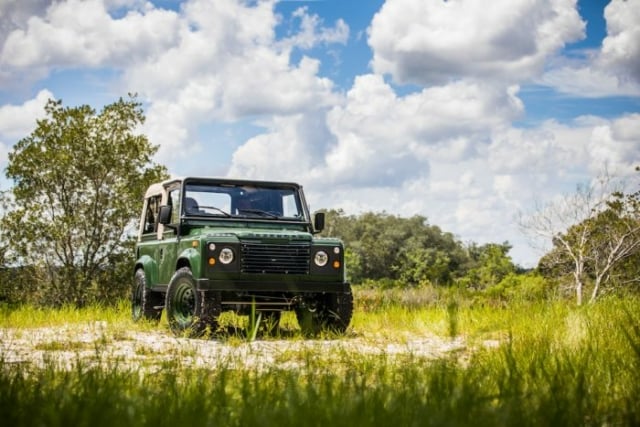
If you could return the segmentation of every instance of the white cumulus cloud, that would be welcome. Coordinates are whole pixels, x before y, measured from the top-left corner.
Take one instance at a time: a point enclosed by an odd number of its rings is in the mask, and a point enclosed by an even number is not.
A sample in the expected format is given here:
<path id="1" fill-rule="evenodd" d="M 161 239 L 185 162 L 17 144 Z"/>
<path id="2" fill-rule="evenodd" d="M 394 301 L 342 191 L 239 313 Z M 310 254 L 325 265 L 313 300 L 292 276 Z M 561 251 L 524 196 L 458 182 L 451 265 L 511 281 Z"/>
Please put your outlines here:
<path id="1" fill-rule="evenodd" d="M 512 90 L 469 82 L 458 82 L 445 86 L 425 89 L 417 93 L 400 96 L 378 75 L 369 74 L 357 77 L 352 88 L 340 103 L 331 108 L 321 108 L 306 113 L 306 118 L 284 116 L 272 124 L 268 133 L 251 139 L 234 153 L 232 171 L 263 177 L 277 171 L 288 171 L 281 161 L 291 160 L 284 152 L 284 145 L 291 144 L 290 151 L 310 181 L 319 177 L 333 185 L 363 187 L 392 187 L 429 175 L 430 161 L 442 158 L 453 161 L 475 156 L 482 145 L 486 145 L 494 128 L 505 127 L 522 112 L 522 106 Z M 307 117 L 313 117 L 314 127 L 306 124 Z M 280 153 L 277 159 L 263 154 Z M 305 157 L 305 153 L 314 153 L 310 158 Z"/>
<path id="2" fill-rule="evenodd" d="M 15 23 L 3 27 L 6 37 L 0 44 L 0 87 L 12 84 L 18 79 L 37 80 L 59 69 L 108 68 L 121 73 L 120 92 L 137 92 L 146 103 L 147 121 L 144 129 L 153 142 L 160 145 L 159 161 L 172 161 L 176 155 L 198 152 L 198 126 L 217 121 L 233 121 L 251 117 L 294 114 L 331 105 L 339 100 L 331 80 L 319 76 L 319 61 L 304 55 L 292 63 L 292 49 L 308 50 L 320 44 L 347 43 L 349 27 L 342 19 L 328 24 L 302 6 L 291 17 L 293 26 L 285 38 L 276 38 L 275 30 L 283 18 L 274 12 L 275 0 L 248 2 L 233 0 L 186 0 L 176 12 L 139 0 L 66 0 L 52 3 L 32 1 L 0 7 Z"/>
<path id="3" fill-rule="evenodd" d="M 599 60 L 603 62 L 603 67 L 613 67 L 622 78 L 629 78 L 640 84 L 640 42 L 640 1 L 612 0 L 605 9 L 605 17 L 607 24 L 607 36 L 602 43 L 602 52 Z"/>
<path id="4" fill-rule="evenodd" d="M 35 129 L 37 120 L 43 118 L 45 114 L 44 107 L 49 99 L 54 99 L 54 95 L 49 90 L 42 90 L 32 99 L 27 101 L 20 105 L 13 105 L 7 104 L 0 106 L 0 137 L 6 140 L 16 140 L 27 136 Z"/>
<path id="5" fill-rule="evenodd" d="M 51 0 L 3 0 L 0 4 L 0 40 L 5 40 L 8 34 L 17 29 L 24 28 L 31 18 L 44 15 L 48 6 L 51 4 Z"/>
<path id="6" fill-rule="evenodd" d="M 640 35 L 640 1 L 613 0 L 605 7 L 604 16 L 607 26 L 607 35 L 602 42 L 601 48 L 588 54 L 583 61 L 565 61 L 550 69 L 540 78 L 540 82 L 564 93 L 579 97 L 634 96 L 640 96 Z"/>
<path id="7" fill-rule="evenodd" d="M 47 90 L 41 90 L 34 98 L 26 101 L 20 105 L 15 105 L 7 104 L 0 106 L 0 170 L 4 170 L 8 158 L 8 154 L 13 144 L 22 138 L 26 137 L 36 128 L 37 120 L 43 118 L 45 115 L 44 107 L 49 99 L 54 99 L 53 94 Z"/>
<path id="8" fill-rule="evenodd" d="M 321 43 L 338 43 L 345 44 L 349 36 L 349 27 L 342 19 L 338 19 L 334 27 L 325 27 L 322 21 L 317 15 L 309 14 L 307 7 L 302 7 L 293 12 L 293 17 L 298 19 L 300 28 L 299 31 L 295 32 L 289 37 L 285 38 L 280 44 L 291 47 L 298 47 L 304 49 L 309 49 Z"/>
<path id="9" fill-rule="evenodd" d="M 635 173 L 634 168 L 640 165 L 640 114 L 635 113 L 626 115 L 599 126 L 595 126 L 588 141 L 588 148 L 590 156 L 589 166 L 592 172 L 597 173 L 604 163 L 609 171 L 617 175 L 627 176 Z"/>
<path id="10" fill-rule="evenodd" d="M 21 27 L 9 32 L 2 46 L 0 57 L 0 64 L 17 73 L 22 70 L 85 66 L 94 67 L 109 65 L 123 66 L 157 54 L 175 43 L 178 22 L 176 12 L 152 8 L 145 10 L 129 10 L 124 17 L 116 19 L 112 18 L 103 0 L 67 0 L 51 4 L 46 10 L 45 16 L 33 16 Z"/>
<path id="11" fill-rule="evenodd" d="M 281 180 L 295 180 L 313 185 L 313 180 L 318 185 L 327 185 L 327 180 L 323 168 L 324 153 L 327 146 L 334 138 L 330 133 L 326 125 L 325 112 L 319 111 L 312 113 L 275 117 L 268 126 L 268 131 L 250 139 L 235 151 L 229 172 L 229 176 L 240 177 L 252 177 L 258 179 Z"/>
<path id="12" fill-rule="evenodd" d="M 389 73 L 399 82 L 408 82 L 428 85 L 468 77 L 495 80 L 519 81 L 533 77 L 541 71 L 547 58 L 568 43 L 583 38 L 585 24 L 577 13 L 576 0 L 545 0 L 541 1 L 519 0 L 496 0 L 488 2 L 469 0 L 446 1 L 438 0 L 387 0 L 372 22 L 369 32 L 369 43 L 373 50 L 373 69 L 378 73 Z"/>
<path id="13" fill-rule="evenodd" d="M 159 55 L 133 65 L 126 70 L 124 80 L 130 89 L 140 92 L 150 103 L 146 128 L 152 140 L 161 145 L 160 160 L 173 158 L 176 152 L 187 152 L 197 144 L 196 127 L 201 124 L 214 121 L 233 121 L 249 117 L 295 114 L 331 105 L 338 100 L 331 80 L 318 76 L 319 61 L 304 55 L 297 63 L 292 63 L 290 50 L 297 46 L 307 48 L 317 43 L 342 43 L 348 31 L 343 21 L 337 21 L 334 27 L 323 27 L 317 17 L 308 14 L 304 8 L 298 10 L 295 15 L 301 22 L 301 28 L 284 41 L 276 39 L 275 28 L 279 22 L 271 1 L 247 3 L 230 0 L 194 0 L 184 5 L 181 17 L 182 25 L 176 45 Z"/>

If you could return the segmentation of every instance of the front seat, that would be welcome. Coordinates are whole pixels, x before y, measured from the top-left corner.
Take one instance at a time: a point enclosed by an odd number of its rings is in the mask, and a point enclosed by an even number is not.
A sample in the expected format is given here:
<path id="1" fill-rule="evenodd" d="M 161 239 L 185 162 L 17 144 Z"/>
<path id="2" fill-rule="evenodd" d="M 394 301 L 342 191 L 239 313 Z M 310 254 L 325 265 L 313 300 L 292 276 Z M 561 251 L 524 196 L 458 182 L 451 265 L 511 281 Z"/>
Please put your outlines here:
<path id="1" fill-rule="evenodd" d="M 188 198 L 185 198 L 185 212 L 188 214 L 196 214 L 201 213 L 199 209 L 199 206 L 196 200 L 190 197 L 186 197 Z"/>

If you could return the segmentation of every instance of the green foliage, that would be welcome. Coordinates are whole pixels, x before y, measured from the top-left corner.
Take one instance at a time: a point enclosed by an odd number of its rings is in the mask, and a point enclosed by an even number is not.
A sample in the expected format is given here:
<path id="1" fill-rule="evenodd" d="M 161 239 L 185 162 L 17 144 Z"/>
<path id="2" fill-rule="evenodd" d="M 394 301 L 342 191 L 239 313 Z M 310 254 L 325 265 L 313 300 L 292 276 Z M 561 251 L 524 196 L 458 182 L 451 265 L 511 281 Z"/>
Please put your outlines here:
<path id="1" fill-rule="evenodd" d="M 0 301 L 7 302 L 13 304 L 20 304 L 27 303 L 31 300 L 33 296 L 38 294 L 39 290 L 39 284 L 32 279 L 37 276 L 39 270 L 31 266 L 24 266 L 20 267 L 0 267 Z"/>
<path id="2" fill-rule="evenodd" d="M 553 296 L 553 282 L 547 280 L 536 272 L 532 272 L 524 274 L 518 274 L 511 272 L 504 276 L 498 284 L 489 288 L 485 292 L 486 296 L 493 299 L 499 299 L 505 301 L 543 301 L 548 299 Z"/>
<path id="3" fill-rule="evenodd" d="M 498 285 L 506 276 L 515 274 L 516 268 L 508 255 L 511 246 L 507 242 L 500 244 L 491 243 L 480 246 L 474 244 L 470 245 L 469 250 L 470 259 L 465 277 L 459 280 L 459 283 L 474 289 L 486 289 Z"/>
<path id="4" fill-rule="evenodd" d="M 402 283 L 413 284 L 430 283 L 437 284 L 447 284 L 451 282 L 453 276 L 451 255 L 443 250 L 431 247 L 415 247 L 404 252 L 398 270 L 400 271 L 399 278 Z"/>
<path id="5" fill-rule="evenodd" d="M 350 280 L 356 283 L 371 281 L 405 287 L 414 287 L 428 284 L 439 285 L 451 285 L 469 273 L 474 275 L 467 280 L 469 285 L 482 288 L 496 284 L 508 273 L 515 271 L 515 267 L 507 254 L 511 247 L 508 243 L 479 246 L 472 244 L 467 248 L 450 233 L 442 231 L 438 226 L 428 224 L 426 218 L 419 216 L 404 218 L 384 213 L 367 213 L 357 216 L 346 216 L 343 211 L 327 211 L 327 227 L 324 233 L 331 236 L 337 236 L 344 240 L 347 248 L 346 261 Z"/>
<path id="6" fill-rule="evenodd" d="M 158 150 L 143 135 L 134 133 L 145 120 L 140 104 L 133 98 L 129 100 L 121 99 L 104 107 L 99 114 L 89 106 L 63 107 L 62 102 L 50 100 L 45 107 L 46 118 L 38 120 L 36 130 L 16 144 L 9 156 L 6 175 L 15 185 L 2 199 L 9 208 L 2 219 L 5 242 L 11 257 L 11 265 L 23 265 L 35 270 L 29 280 L 39 288 L 37 299 L 43 303 L 58 305 L 68 303 L 83 305 L 93 298 L 108 299 L 121 294 L 129 279 L 124 277 L 125 265 L 130 263 L 132 225 L 138 216 L 140 201 L 148 185 L 166 176 L 166 169 L 152 162 L 152 156 Z"/>

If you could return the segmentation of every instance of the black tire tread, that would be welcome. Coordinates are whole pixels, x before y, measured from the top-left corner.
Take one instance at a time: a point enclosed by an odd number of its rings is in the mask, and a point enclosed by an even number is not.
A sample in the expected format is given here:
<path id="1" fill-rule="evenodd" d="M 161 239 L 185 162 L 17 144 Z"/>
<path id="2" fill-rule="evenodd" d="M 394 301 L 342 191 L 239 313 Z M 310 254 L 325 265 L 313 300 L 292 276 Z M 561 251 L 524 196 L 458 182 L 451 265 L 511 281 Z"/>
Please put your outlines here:
<path id="1" fill-rule="evenodd" d="M 154 292 L 146 286 L 146 277 L 143 269 L 140 268 L 136 270 L 135 277 L 135 283 L 132 295 L 132 316 L 134 321 L 138 321 L 144 319 L 156 322 L 160 320 L 162 312 L 163 300 L 163 294 L 159 292 Z M 136 294 L 139 287 L 142 287 L 142 291 L 140 305 L 141 311 L 138 316 L 136 312 Z"/>
<path id="2" fill-rule="evenodd" d="M 342 334 L 347 330 L 352 318 L 354 305 L 353 300 L 353 295 L 349 284 L 347 288 L 344 292 L 316 296 L 315 307 L 312 311 L 307 307 L 301 306 L 296 309 L 296 316 L 303 335 L 308 336 L 314 336 L 319 334 L 323 329 Z"/>

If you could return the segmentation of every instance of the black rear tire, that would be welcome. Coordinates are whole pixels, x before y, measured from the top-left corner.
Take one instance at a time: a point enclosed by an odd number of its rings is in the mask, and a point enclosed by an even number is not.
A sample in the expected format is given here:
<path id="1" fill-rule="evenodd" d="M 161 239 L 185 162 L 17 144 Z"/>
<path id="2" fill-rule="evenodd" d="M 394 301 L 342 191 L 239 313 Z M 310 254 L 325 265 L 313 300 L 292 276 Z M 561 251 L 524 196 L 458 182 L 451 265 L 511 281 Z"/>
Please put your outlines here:
<path id="1" fill-rule="evenodd" d="M 135 282 L 132 294 L 132 317 L 135 322 L 144 319 L 155 322 L 159 321 L 162 313 L 162 309 L 164 301 L 162 293 L 153 291 L 146 286 L 146 277 L 143 269 L 137 269 L 135 275 Z"/>
<path id="2" fill-rule="evenodd" d="M 328 295 L 328 302 L 325 316 L 324 327 L 328 329 L 342 334 L 347 330 L 352 318 L 354 305 L 353 304 L 353 295 L 349 284 L 347 292 Z"/>
<path id="3" fill-rule="evenodd" d="M 306 300 L 295 309 L 296 316 L 303 335 L 308 336 L 315 336 L 323 330 L 327 330 L 332 332 L 341 334 L 345 332 L 349 325 L 353 314 L 353 295 L 349 284 L 345 292 L 318 295 L 314 298 Z"/>

